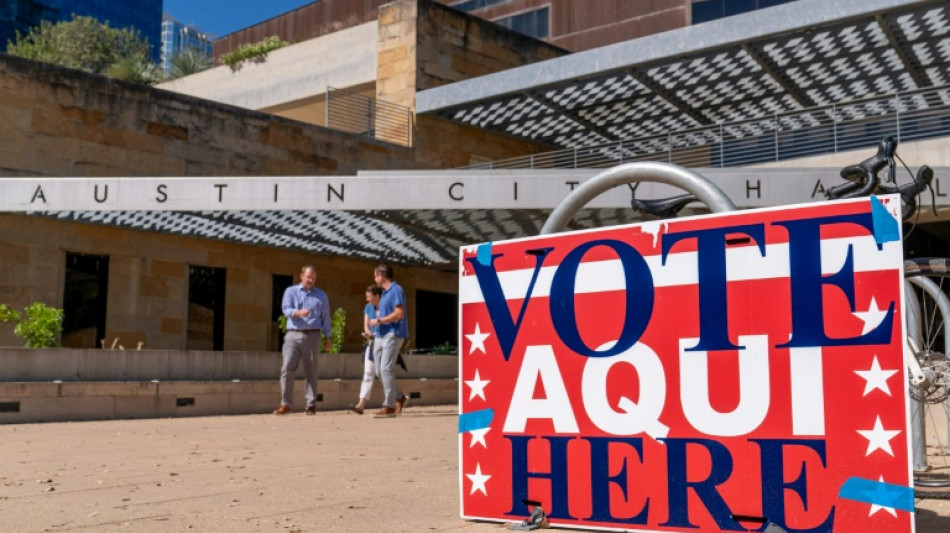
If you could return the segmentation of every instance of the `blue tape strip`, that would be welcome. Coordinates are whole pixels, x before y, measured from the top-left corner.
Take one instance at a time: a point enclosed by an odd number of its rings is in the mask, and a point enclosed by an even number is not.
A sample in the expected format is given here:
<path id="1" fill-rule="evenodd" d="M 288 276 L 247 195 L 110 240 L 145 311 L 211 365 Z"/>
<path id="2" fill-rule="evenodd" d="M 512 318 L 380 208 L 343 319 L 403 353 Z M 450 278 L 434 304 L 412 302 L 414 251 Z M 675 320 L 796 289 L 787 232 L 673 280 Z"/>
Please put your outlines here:
<path id="1" fill-rule="evenodd" d="M 478 246 L 477 251 L 477 261 L 481 264 L 488 267 L 491 263 L 492 247 L 492 243 L 486 243 Z"/>
<path id="2" fill-rule="evenodd" d="M 871 196 L 871 212 L 873 224 L 873 232 L 877 244 L 899 240 L 900 238 L 898 221 L 891 214 L 876 196 Z"/>
<path id="3" fill-rule="evenodd" d="M 493 409 L 490 408 L 462 414 L 459 417 L 459 433 L 462 433 L 474 430 L 486 428 L 490 426 L 494 416 Z"/>
<path id="4" fill-rule="evenodd" d="M 914 492 L 912 487 L 905 486 L 855 477 L 850 477 L 839 490 L 839 497 L 847 499 L 890 508 L 899 509 L 910 512 L 914 512 Z"/>

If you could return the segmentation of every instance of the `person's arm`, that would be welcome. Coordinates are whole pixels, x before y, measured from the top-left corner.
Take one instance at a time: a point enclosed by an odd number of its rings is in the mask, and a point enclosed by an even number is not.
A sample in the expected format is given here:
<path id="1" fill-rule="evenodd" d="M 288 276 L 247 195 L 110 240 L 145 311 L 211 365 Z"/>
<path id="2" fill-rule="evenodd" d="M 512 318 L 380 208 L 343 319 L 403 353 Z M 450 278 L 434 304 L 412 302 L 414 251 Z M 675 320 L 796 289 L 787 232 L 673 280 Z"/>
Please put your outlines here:
<path id="1" fill-rule="evenodd" d="M 293 286 L 286 289 L 282 301 L 282 313 L 289 319 L 309 316 L 309 309 L 296 309 L 297 304 L 294 297 L 294 288 Z"/>
<path id="2" fill-rule="evenodd" d="M 282 312 L 284 316 L 288 318 L 288 320 L 293 318 L 297 316 L 295 306 L 293 301 L 292 292 L 292 287 L 285 290 L 282 300 Z"/>
<path id="3" fill-rule="evenodd" d="M 368 313 L 367 314 L 364 310 L 363 317 L 364 335 L 368 336 L 372 336 L 372 332 L 370 328 L 369 321 L 370 321 Z"/>
<path id="4" fill-rule="evenodd" d="M 385 324 L 390 324 L 398 321 L 402 319 L 403 315 L 403 309 L 401 305 L 398 305 L 393 312 L 387 315 L 380 317 L 376 320 L 376 324 L 380 325 Z"/>
<path id="5" fill-rule="evenodd" d="M 396 286 L 398 290 L 395 295 L 396 299 L 394 310 L 388 318 L 387 323 L 397 322 L 403 319 L 405 313 L 404 310 L 406 306 L 406 300 L 405 293 L 400 286 Z"/>
<path id="6" fill-rule="evenodd" d="M 386 318 L 387 318 L 386 323 L 391 323 L 396 322 L 402 319 L 404 315 L 403 304 L 397 304 L 393 312 L 389 314 Z"/>
<path id="7" fill-rule="evenodd" d="M 404 316 L 405 300 L 404 293 L 396 293 L 396 302 L 392 312 L 384 316 L 378 317 L 377 324 L 389 324 L 400 321 Z"/>

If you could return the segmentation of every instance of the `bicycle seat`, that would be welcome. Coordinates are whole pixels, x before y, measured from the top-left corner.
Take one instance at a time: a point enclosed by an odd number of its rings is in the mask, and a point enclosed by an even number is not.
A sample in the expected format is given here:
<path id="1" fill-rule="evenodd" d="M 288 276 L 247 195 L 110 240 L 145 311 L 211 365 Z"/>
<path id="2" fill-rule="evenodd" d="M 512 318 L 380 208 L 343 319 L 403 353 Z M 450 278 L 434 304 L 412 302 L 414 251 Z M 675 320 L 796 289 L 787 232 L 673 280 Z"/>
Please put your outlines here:
<path id="1" fill-rule="evenodd" d="M 667 198 L 642 200 L 634 198 L 631 201 L 631 207 L 636 211 L 662 217 L 674 216 L 687 205 L 698 200 L 696 196 L 692 194 L 684 194 Z"/>

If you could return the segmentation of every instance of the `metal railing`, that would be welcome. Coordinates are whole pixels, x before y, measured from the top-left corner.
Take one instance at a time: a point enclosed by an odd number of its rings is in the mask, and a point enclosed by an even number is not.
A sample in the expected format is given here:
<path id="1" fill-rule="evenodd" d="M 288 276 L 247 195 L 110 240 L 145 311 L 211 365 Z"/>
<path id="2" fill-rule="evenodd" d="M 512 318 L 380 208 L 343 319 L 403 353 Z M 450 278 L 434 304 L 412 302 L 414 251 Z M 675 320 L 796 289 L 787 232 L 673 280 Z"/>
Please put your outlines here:
<path id="1" fill-rule="evenodd" d="M 363 135 L 384 141 L 405 146 L 412 146 L 412 112 L 409 108 L 344 90 L 328 87 L 326 97 L 326 127 L 337 130 Z"/>
<path id="2" fill-rule="evenodd" d="M 550 168 L 601 168 L 634 161 L 658 161 L 674 163 L 688 167 L 730 167 L 785 160 L 875 146 L 883 136 L 894 135 L 902 142 L 950 135 L 950 86 L 941 86 L 886 96 L 816 107 L 759 118 L 725 123 L 700 128 L 670 132 L 666 134 L 561 150 L 471 165 L 472 169 Z"/>

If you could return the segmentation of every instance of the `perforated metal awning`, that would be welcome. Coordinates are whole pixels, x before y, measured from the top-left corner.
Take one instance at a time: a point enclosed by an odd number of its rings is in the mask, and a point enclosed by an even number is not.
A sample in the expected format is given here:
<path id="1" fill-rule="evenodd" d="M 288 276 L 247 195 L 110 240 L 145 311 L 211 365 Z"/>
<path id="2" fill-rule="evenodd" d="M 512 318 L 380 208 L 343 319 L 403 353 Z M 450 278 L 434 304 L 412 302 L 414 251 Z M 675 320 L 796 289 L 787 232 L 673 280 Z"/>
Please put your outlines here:
<path id="1" fill-rule="evenodd" d="M 431 115 L 561 148 L 596 145 L 621 140 L 653 137 L 695 129 L 698 135 L 706 135 L 708 126 L 799 111 L 814 107 L 902 93 L 950 83 L 950 4 L 945 0 L 803 0 L 512 69 L 423 91 L 417 94 L 416 113 Z M 950 103 L 947 91 L 937 92 L 940 102 L 920 97 L 902 102 L 908 112 Z M 794 121 L 784 121 L 784 129 L 807 128 L 830 118 L 797 114 Z M 734 137 L 762 135 L 761 126 L 751 126 Z M 861 106 L 850 106 L 851 113 L 862 113 Z"/>

